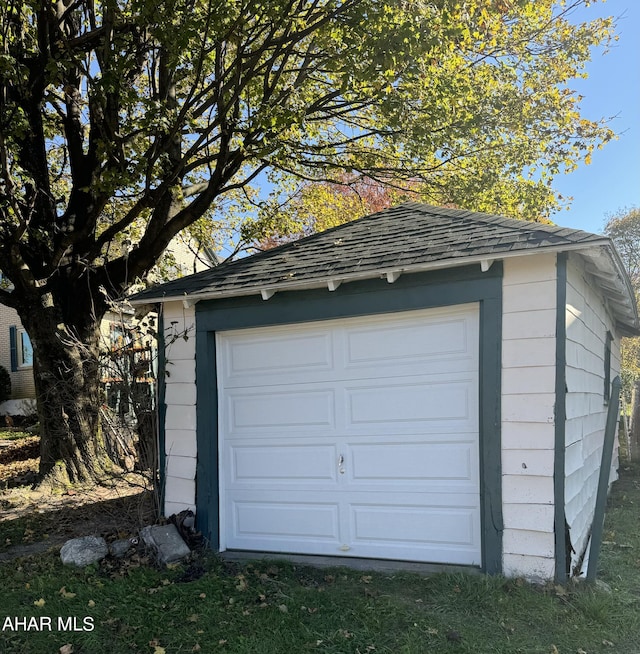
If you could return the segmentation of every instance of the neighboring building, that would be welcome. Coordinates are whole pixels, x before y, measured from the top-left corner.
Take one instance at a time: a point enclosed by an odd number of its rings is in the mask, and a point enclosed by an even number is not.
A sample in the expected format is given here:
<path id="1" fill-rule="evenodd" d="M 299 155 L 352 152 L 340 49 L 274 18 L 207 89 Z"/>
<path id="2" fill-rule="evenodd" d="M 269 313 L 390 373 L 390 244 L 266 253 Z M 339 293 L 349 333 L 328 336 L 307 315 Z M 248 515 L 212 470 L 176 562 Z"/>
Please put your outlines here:
<path id="1" fill-rule="evenodd" d="M 168 339 L 162 364 L 168 373 L 161 391 L 161 443 L 165 514 L 194 509 L 199 527 L 214 549 L 299 555 L 366 558 L 463 565 L 512 576 L 545 579 L 577 574 L 588 552 L 611 381 L 618 373 L 620 337 L 640 333 L 633 290 L 610 239 L 580 231 L 457 210 L 409 203 L 244 259 L 153 288 L 131 298 L 134 304 L 158 303 L 164 325 L 187 337 Z"/>
<path id="2" fill-rule="evenodd" d="M 33 375 L 33 351 L 29 337 L 23 328 L 17 313 L 14 309 L 0 304 L 0 364 L 10 373 L 12 388 L 12 399 L 35 398 L 35 389 Z"/>

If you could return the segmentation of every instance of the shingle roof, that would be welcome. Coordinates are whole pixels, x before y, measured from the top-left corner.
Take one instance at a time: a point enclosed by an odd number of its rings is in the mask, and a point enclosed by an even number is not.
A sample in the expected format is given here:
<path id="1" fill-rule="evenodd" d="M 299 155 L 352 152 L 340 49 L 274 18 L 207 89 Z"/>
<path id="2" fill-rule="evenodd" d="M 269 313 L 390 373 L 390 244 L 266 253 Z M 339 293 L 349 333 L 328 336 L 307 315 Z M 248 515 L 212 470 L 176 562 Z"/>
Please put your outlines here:
<path id="1" fill-rule="evenodd" d="M 504 218 L 499 216 L 409 202 L 249 257 L 223 263 L 211 269 L 146 290 L 132 298 L 136 304 L 186 296 L 196 299 L 264 293 L 267 297 L 274 292 L 327 285 L 327 281 L 341 282 L 393 273 L 402 273 L 475 263 L 480 261 L 529 254 L 534 250 L 549 249 L 556 251 L 604 247 L 614 252 L 611 242 L 604 237 L 579 230 Z"/>

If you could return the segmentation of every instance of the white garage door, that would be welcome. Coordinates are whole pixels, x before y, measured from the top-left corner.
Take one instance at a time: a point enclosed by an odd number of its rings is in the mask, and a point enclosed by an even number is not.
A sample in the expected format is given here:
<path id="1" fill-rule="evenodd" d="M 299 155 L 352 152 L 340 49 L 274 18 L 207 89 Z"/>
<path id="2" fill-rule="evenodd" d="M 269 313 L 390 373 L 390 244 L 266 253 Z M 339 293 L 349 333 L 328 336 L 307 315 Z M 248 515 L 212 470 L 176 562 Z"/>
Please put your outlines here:
<path id="1" fill-rule="evenodd" d="M 232 549 L 393 559 L 481 565 L 478 421 L 478 306 L 474 305 L 226 332 L 217 334 L 220 445 L 221 549 Z"/>

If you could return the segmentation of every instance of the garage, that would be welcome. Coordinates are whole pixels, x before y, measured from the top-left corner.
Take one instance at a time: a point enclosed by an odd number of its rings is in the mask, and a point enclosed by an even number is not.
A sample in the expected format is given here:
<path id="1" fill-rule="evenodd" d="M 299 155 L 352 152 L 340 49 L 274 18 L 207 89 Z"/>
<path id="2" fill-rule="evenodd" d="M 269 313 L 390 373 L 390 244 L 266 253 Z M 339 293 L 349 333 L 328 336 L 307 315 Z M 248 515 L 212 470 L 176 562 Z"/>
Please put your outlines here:
<path id="1" fill-rule="evenodd" d="M 478 377 L 479 361 L 478 304 L 363 317 L 218 332 L 216 338 L 219 420 L 220 489 L 220 548 L 477 565 L 481 564 Z"/>
<path id="2" fill-rule="evenodd" d="M 432 564 L 537 580 L 562 580 L 581 575 L 589 558 L 601 467 L 610 465 L 609 480 L 616 479 L 616 461 L 602 464 L 612 386 L 619 369 L 621 337 L 640 334 L 635 295 L 616 250 L 607 238 L 572 229 L 411 202 L 143 291 L 132 301 L 159 312 L 162 341 L 159 369 L 159 446 L 165 516 L 190 508 L 209 547 L 229 558 L 303 555 L 308 563 L 332 558 L 340 565 L 431 568 Z"/>

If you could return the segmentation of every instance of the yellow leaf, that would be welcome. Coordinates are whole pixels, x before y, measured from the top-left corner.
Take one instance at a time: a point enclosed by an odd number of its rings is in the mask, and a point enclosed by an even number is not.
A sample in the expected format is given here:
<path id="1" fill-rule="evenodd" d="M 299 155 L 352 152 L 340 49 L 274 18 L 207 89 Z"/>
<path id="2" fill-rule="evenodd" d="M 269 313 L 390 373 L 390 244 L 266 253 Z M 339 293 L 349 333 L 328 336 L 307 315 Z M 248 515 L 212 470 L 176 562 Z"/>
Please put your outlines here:
<path id="1" fill-rule="evenodd" d="M 68 644 L 61 646 L 59 649 L 59 654 L 73 654 L 74 649 L 72 644 Z"/>
<path id="2" fill-rule="evenodd" d="M 91 600 L 88 601 L 88 605 L 90 608 L 94 608 L 96 606 L 95 601 Z"/>
<path id="3" fill-rule="evenodd" d="M 40 599 L 33 602 L 34 605 L 38 607 L 43 607 L 45 604 L 45 600 L 42 598 L 40 598 Z"/>
<path id="4" fill-rule="evenodd" d="M 67 592 L 65 587 L 64 586 L 60 589 L 59 593 L 63 598 L 70 599 L 76 597 L 76 593 Z"/>

